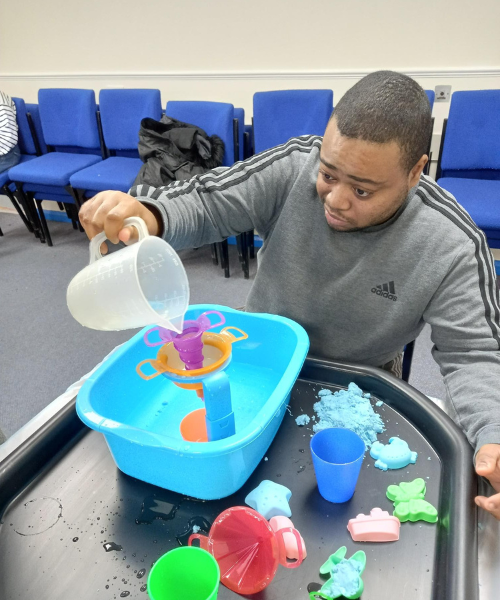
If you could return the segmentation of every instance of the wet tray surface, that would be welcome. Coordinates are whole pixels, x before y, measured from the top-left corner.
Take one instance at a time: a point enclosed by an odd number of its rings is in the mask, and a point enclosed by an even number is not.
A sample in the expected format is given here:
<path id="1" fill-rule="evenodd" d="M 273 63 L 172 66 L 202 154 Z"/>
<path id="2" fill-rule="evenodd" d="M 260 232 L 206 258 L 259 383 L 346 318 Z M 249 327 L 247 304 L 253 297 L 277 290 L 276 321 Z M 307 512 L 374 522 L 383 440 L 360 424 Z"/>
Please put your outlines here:
<path id="1" fill-rule="evenodd" d="M 288 486 L 293 494 L 290 503 L 293 523 L 305 539 L 308 557 L 297 570 L 279 569 L 273 582 L 255 600 L 308 599 L 308 584 L 322 582 L 318 569 L 339 546 L 347 546 L 349 556 L 360 548 L 367 554 L 363 600 L 402 599 L 476 600 L 477 594 L 476 514 L 473 503 L 475 480 L 472 474 L 472 452 L 463 436 L 440 411 L 414 389 L 374 369 L 308 360 L 293 391 L 289 410 L 266 456 L 241 490 L 232 496 L 218 501 L 197 501 L 131 478 L 117 470 L 102 434 L 87 430 L 77 419 L 73 403 L 57 415 L 0 464 L 0 599 L 35 598 L 43 600 L 73 597 L 81 599 L 147 598 L 146 581 L 153 562 L 170 549 L 186 543 L 194 524 L 205 532 L 218 514 L 230 506 L 243 505 L 246 494 L 266 478 Z M 303 412 L 313 415 L 312 406 L 320 389 L 345 387 L 351 380 L 385 404 L 374 409 L 381 414 L 387 429 L 378 439 L 384 443 L 392 436 L 402 436 L 419 455 L 417 463 L 396 471 L 379 471 L 367 452 L 354 497 L 343 505 L 328 504 L 318 493 L 309 448 L 311 425 L 298 428 L 294 418 Z M 424 522 L 402 523 L 400 541 L 386 544 L 354 543 L 346 529 L 348 520 L 377 506 L 392 512 L 392 503 L 384 496 L 388 485 L 423 477 L 427 485 L 426 499 L 439 509 L 440 520 L 436 526 Z M 222 600 L 239 597 L 221 585 L 218 598 Z"/>

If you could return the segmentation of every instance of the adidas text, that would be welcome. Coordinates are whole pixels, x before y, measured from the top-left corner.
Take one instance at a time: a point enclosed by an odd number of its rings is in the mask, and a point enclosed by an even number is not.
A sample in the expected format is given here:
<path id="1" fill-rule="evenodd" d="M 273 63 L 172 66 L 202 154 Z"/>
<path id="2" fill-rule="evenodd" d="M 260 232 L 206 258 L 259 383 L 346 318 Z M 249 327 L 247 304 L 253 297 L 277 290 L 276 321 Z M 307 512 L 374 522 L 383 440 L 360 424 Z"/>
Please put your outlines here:
<path id="1" fill-rule="evenodd" d="M 397 296 L 395 290 L 395 286 L 393 281 L 371 288 L 371 292 L 376 294 L 382 297 L 393 301 L 397 301 Z"/>

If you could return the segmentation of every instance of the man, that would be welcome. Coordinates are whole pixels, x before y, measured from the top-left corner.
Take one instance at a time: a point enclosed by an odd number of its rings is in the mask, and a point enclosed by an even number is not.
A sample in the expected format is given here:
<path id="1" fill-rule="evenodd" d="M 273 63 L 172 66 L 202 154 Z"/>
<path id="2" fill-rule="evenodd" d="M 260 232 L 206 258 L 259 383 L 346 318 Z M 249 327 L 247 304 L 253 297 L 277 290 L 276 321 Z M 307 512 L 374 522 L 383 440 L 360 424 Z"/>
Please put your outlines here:
<path id="1" fill-rule="evenodd" d="M 134 228 L 123 228 L 123 219 L 135 215 L 144 219 L 152 235 L 161 235 L 177 249 L 200 246 L 255 228 L 265 240 L 259 255 L 259 268 L 247 302 L 247 311 L 283 314 L 302 324 L 309 334 L 314 355 L 378 366 L 391 365 L 395 372 L 404 345 L 416 338 L 426 322 L 432 326 L 433 354 L 444 377 L 451 412 L 477 450 L 476 473 L 488 478 L 496 491 L 500 492 L 500 402 L 497 389 L 500 378 L 500 313 L 494 268 L 485 238 L 452 196 L 421 173 L 428 159 L 426 151 L 431 132 L 430 106 L 423 90 L 414 80 L 401 74 L 384 71 L 367 76 L 340 98 L 323 138 L 312 136 L 299 137 L 229 168 L 221 168 L 165 188 L 135 187 L 129 195 L 117 192 L 102 192 L 83 206 L 79 217 L 90 238 L 104 230 L 111 241 L 129 243 L 137 239 Z M 477 503 L 500 519 L 500 493 L 475 499 Z"/>
<path id="2" fill-rule="evenodd" d="M 16 108 L 14 103 L 8 95 L 0 90 L 0 173 L 5 171 L 16 165 L 20 159 L 20 151 L 17 145 L 18 141 L 18 129 L 16 119 Z"/>

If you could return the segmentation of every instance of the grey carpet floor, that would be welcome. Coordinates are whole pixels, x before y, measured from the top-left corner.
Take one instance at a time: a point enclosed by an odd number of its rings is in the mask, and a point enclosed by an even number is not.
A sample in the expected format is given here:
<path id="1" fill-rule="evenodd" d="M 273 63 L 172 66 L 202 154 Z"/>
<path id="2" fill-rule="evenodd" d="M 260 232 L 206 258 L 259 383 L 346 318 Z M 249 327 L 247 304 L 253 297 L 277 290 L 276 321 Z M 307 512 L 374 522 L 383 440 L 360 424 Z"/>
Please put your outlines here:
<path id="1" fill-rule="evenodd" d="M 66 288 L 72 277 L 88 263 L 88 242 L 85 235 L 73 230 L 70 224 L 54 222 L 49 223 L 54 244 L 52 248 L 43 245 L 30 234 L 16 215 L 0 213 L 0 226 L 5 234 L 0 239 L 0 426 L 8 436 L 14 433 L 81 376 L 88 372 L 116 346 L 129 339 L 135 331 L 99 332 L 83 328 L 71 316 L 66 305 Z M 235 247 L 230 247 L 231 278 L 225 279 L 219 266 L 213 266 L 208 248 L 180 252 L 188 275 L 191 291 L 191 303 L 216 303 L 236 308 L 244 305 L 255 274 L 256 261 L 251 261 L 251 280 L 245 280 L 239 265 Z M 439 371 L 432 358 L 429 332 L 427 328 L 417 341 L 411 380 L 413 385 L 428 395 L 444 398 L 444 388 Z"/>

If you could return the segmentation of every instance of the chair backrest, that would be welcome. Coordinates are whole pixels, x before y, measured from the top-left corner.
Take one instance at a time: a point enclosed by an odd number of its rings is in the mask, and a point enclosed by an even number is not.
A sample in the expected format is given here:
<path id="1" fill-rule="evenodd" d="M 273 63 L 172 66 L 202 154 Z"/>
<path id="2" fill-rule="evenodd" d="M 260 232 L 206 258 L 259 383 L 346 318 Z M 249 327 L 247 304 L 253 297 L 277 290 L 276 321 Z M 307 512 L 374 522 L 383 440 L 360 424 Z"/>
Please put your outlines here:
<path id="1" fill-rule="evenodd" d="M 435 91 L 433 90 L 425 90 L 425 92 L 428 98 L 430 105 L 431 111 L 432 113 L 433 106 L 435 99 Z"/>
<path id="2" fill-rule="evenodd" d="M 244 140 L 245 126 L 244 119 L 245 121 L 244 113 L 244 109 L 240 108 L 234 108 L 234 116 L 238 121 L 238 131 L 239 153 L 239 161 L 243 160 L 244 156 Z"/>
<path id="3" fill-rule="evenodd" d="M 96 114 L 97 110 L 94 91 L 82 89 L 55 89 L 40 89 L 38 94 L 40 117 L 46 144 L 52 146 L 70 146 L 91 149 L 100 148 L 100 142 Z"/>
<path id="4" fill-rule="evenodd" d="M 47 153 L 47 147 L 44 139 L 40 116 L 38 104 L 32 103 L 27 103 L 26 108 L 27 112 L 31 115 L 35 131 L 40 147 L 42 154 Z"/>
<path id="5" fill-rule="evenodd" d="M 253 101 L 254 149 L 256 153 L 286 142 L 293 137 L 310 134 L 323 135 L 333 109 L 333 90 L 286 90 L 283 91 L 258 92 L 254 94 Z"/>
<path id="6" fill-rule="evenodd" d="M 137 148 L 139 140 L 139 134 L 141 119 L 149 117 L 160 121 L 162 110 L 160 89 L 105 89 L 100 91 L 99 98 L 99 107 L 104 140 L 108 149 L 115 150 L 135 150 L 138 156 Z"/>
<path id="7" fill-rule="evenodd" d="M 231 166 L 234 162 L 234 146 L 233 129 L 234 107 L 232 104 L 216 102 L 202 101 L 168 101 L 166 107 L 166 115 L 173 118 L 199 127 L 205 131 L 208 135 L 217 135 L 223 140 L 225 145 L 224 159 L 223 166 Z"/>
<path id="8" fill-rule="evenodd" d="M 487 178 L 487 170 L 500 170 L 500 90 L 483 90 L 479 91 L 462 91 L 456 92 L 452 95 L 441 160 L 441 168 L 445 177 L 453 174 L 448 171 L 461 170 L 483 171 L 483 177 Z"/>
<path id="9" fill-rule="evenodd" d="M 31 131 L 28 120 L 26 104 L 22 98 L 13 97 L 12 99 L 16 107 L 16 117 L 18 128 L 18 145 L 22 154 L 32 155 L 36 155 L 36 148 Z"/>

